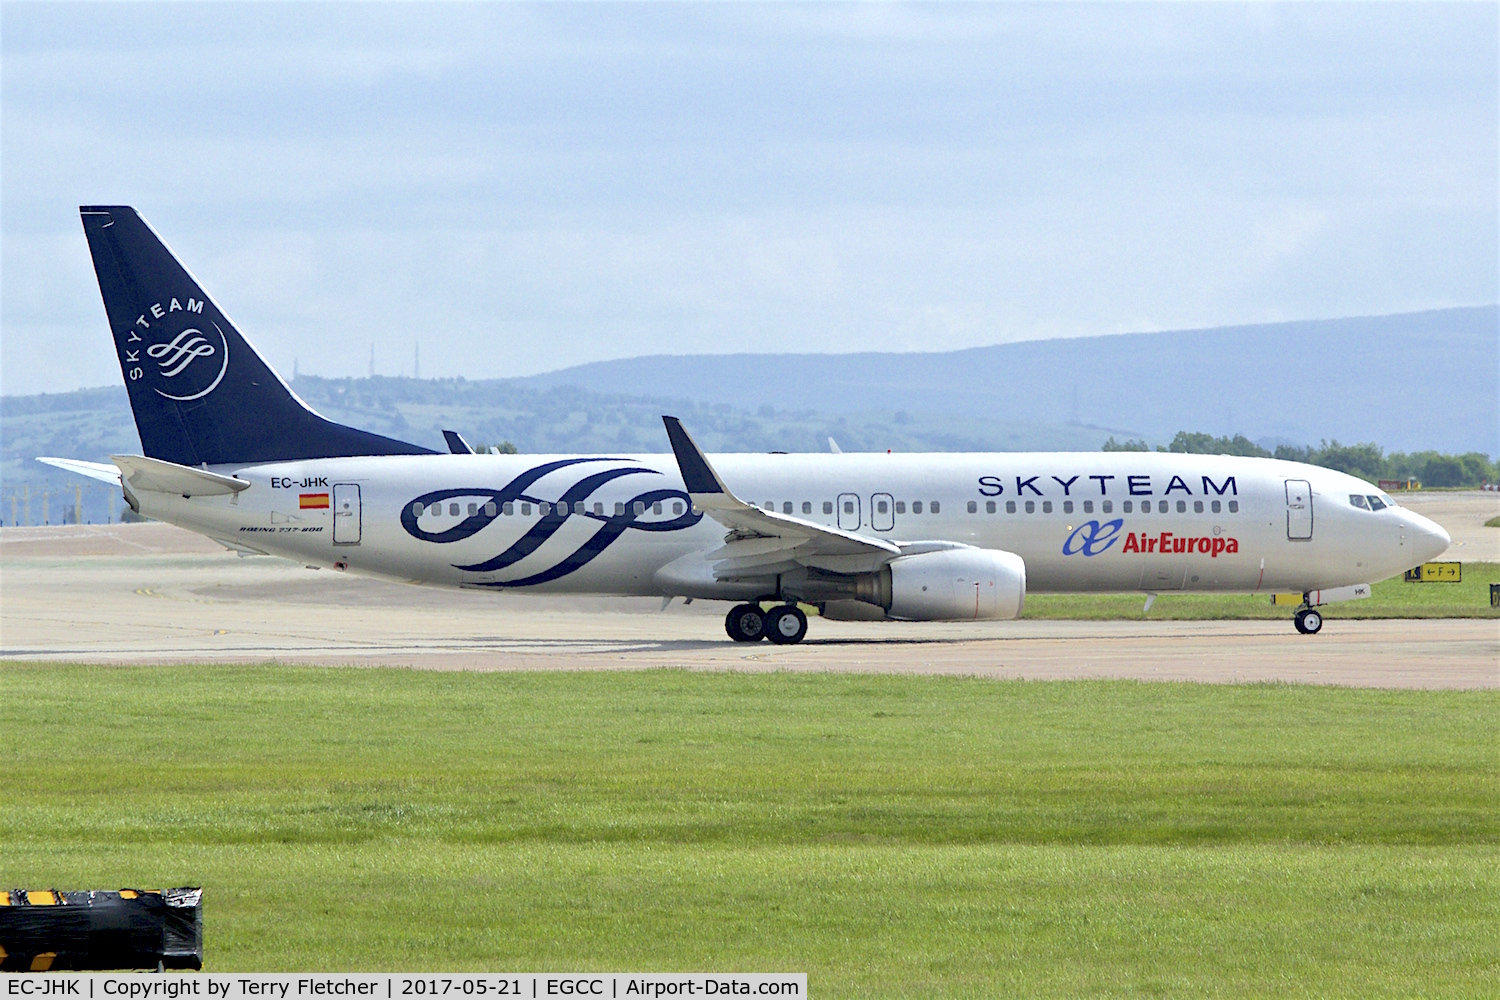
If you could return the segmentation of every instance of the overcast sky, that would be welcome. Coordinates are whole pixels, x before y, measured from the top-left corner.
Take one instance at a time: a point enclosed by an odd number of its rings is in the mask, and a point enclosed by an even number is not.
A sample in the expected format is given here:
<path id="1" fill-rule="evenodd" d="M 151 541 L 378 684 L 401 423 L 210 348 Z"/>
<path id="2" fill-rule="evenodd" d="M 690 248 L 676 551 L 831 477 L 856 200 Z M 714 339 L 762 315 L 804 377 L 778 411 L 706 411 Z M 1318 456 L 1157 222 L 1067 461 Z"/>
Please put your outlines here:
<path id="1" fill-rule="evenodd" d="M 333 376 L 365 373 L 410 374 L 418 341 L 423 375 L 523 375 L 591 360 L 660 352 L 936 350 L 1038 338 L 1392 312 L 1498 300 L 1498 5 L 1467 5 L 571 5 L 5 5 L 0 10 L 0 251 L 0 389 L 9 394 L 120 382 L 76 209 L 80 203 L 135 204 L 275 366 Z"/>

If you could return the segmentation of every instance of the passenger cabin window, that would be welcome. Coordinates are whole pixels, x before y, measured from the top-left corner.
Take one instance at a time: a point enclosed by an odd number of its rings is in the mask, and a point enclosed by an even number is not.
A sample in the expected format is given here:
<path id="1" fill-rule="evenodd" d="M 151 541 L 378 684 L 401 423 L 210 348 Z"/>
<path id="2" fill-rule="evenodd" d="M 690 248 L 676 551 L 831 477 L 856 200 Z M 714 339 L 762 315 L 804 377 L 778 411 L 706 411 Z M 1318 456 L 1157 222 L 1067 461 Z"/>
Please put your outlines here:
<path id="1" fill-rule="evenodd" d="M 545 501 L 537 504 L 537 511 L 540 516 L 549 516 L 551 512 L 551 505 Z"/>
<path id="2" fill-rule="evenodd" d="M 1186 501 L 1178 500 L 1176 503 L 1176 509 L 1178 513 L 1186 513 Z"/>
<path id="3" fill-rule="evenodd" d="M 673 503 L 673 511 L 674 515 L 682 515 L 684 511 L 683 505 L 681 501 Z"/>
<path id="4" fill-rule="evenodd" d="M 1169 510 L 1169 503 L 1164 500 L 1158 502 L 1158 513 L 1167 513 Z M 1180 510 L 1185 509 L 1185 505 L 1179 508 Z"/>
<path id="5" fill-rule="evenodd" d="M 889 512 L 889 502 L 883 499 L 876 502 L 876 507 L 878 512 L 882 514 Z"/>
<path id="6" fill-rule="evenodd" d="M 940 511 L 940 501 L 932 501 L 929 506 L 931 514 L 938 514 Z"/>
<path id="7" fill-rule="evenodd" d="M 645 511 L 645 504 L 641 501 L 635 501 L 632 506 L 634 515 L 643 515 Z"/>
<path id="8" fill-rule="evenodd" d="M 422 503 L 419 502 L 412 505 L 412 512 L 414 516 L 421 517 L 424 512 L 424 507 Z"/>
<path id="9" fill-rule="evenodd" d="M 855 506 L 853 501 L 844 501 L 843 506 L 843 510 L 845 514 L 853 514 L 855 511 Z"/>
<path id="10" fill-rule="evenodd" d="M 515 506 L 514 502 L 507 502 L 502 505 L 502 511 L 505 516 L 512 516 L 514 513 Z"/>
<path id="11" fill-rule="evenodd" d="M 497 505 L 493 500 L 484 504 L 484 512 L 487 517 L 494 517 L 497 513 Z"/>
<path id="12" fill-rule="evenodd" d="M 895 513 L 900 514 L 906 514 L 906 501 L 895 501 Z"/>
<path id="13" fill-rule="evenodd" d="M 1065 500 L 1063 503 L 1063 512 L 1069 514 L 1074 513 L 1074 503 L 1070 500 Z"/>
<path id="14" fill-rule="evenodd" d="M 995 501 L 991 500 L 986 502 L 986 512 L 990 514 L 996 514 L 997 506 Z"/>
<path id="15" fill-rule="evenodd" d="M 1228 509 L 1230 513 L 1237 513 L 1239 510 L 1239 504 L 1237 500 L 1232 500 L 1228 502 Z"/>
<path id="16" fill-rule="evenodd" d="M 967 502 L 967 512 L 971 514 L 976 513 L 978 508 L 976 501 L 971 500 Z"/>
<path id="17" fill-rule="evenodd" d="M 1083 513 L 1094 513 L 1094 502 L 1091 500 L 1085 500 L 1083 503 Z"/>
<path id="18" fill-rule="evenodd" d="M 1102 512 L 1107 514 L 1112 512 L 1113 508 L 1113 502 L 1110 500 L 1103 500 L 1101 506 Z M 1128 506 L 1125 511 L 1128 512 Z"/>
<path id="19" fill-rule="evenodd" d="M 793 513 L 793 503 L 788 501 L 783 503 L 782 510 L 783 514 L 789 514 Z"/>
<path id="20" fill-rule="evenodd" d="M 810 515 L 812 512 L 812 502 L 804 501 L 801 505 L 801 512 L 806 515 Z"/>
<path id="21" fill-rule="evenodd" d="M 593 506 L 593 512 L 597 515 L 603 515 L 604 511 L 603 502 L 595 502 Z"/>
<path id="22" fill-rule="evenodd" d="M 1382 500 L 1379 496 L 1368 496 L 1369 505 L 1369 509 L 1373 511 L 1377 511 L 1385 508 L 1388 504 Z"/>
<path id="23" fill-rule="evenodd" d="M 923 511 L 923 503 L 920 501 L 914 501 L 912 504 L 912 514 L 921 514 Z"/>
<path id="24" fill-rule="evenodd" d="M 521 512 L 523 516 L 530 516 L 532 512 L 532 505 L 529 503 L 522 503 L 521 508 Z"/>
<path id="25" fill-rule="evenodd" d="M 1006 511 L 1008 514 L 1012 514 L 1016 513 L 1016 501 L 1006 501 Z"/>
<path id="26" fill-rule="evenodd" d="M 476 516 L 478 512 L 477 503 L 469 503 L 467 506 L 467 515 L 471 517 Z"/>
<path id="27" fill-rule="evenodd" d="M 1221 501 L 1217 500 L 1213 500 L 1210 504 L 1211 512 L 1216 514 L 1221 512 Z"/>
<path id="28" fill-rule="evenodd" d="M 652 505 L 652 513 L 659 516 L 662 512 L 662 506 L 660 502 L 654 502 Z"/>
<path id="29" fill-rule="evenodd" d="M 1123 513 L 1131 513 L 1133 508 L 1133 502 L 1129 500 L 1124 500 L 1122 506 Z M 1148 508 L 1147 510 L 1144 512 L 1148 512 Z"/>
<path id="30" fill-rule="evenodd" d="M 1035 505 L 1034 501 L 1028 500 L 1025 503 L 1025 512 L 1029 514 L 1035 512 Z"/>
<path id="31" fill-rule="evenodd" d="M 1200 514 L 1204 512 L 1204 506 L 1202 500 L 1198 501 L 1194 501 L 1194 512 Z"/>
<path id="32" fill-rule="evenodd" d="M 619 517 L 625 515 L 625 504 L 622 502 L 615 502 L 614 509 L 615 516 Z"/>
<path id="33" fill-rule="evenodd" d="M 823 501 L 822 508 L 823 514 L 828 515 L 833 514 L 833 503 L 830 501 Z"/>
<path id="34" fill-rule="evenodd" d="M 1053 509 L 1053 503 L 1049 499 L 1043 502 L 1042 509 L 1044 513 L 1052 513 Z"/>
<path id="35" fill-rule="evenodd" d="M 450 503 L 449 508 L 449 512 L 450 516 L 458 516 L 460 512 L 460 508 L 458 503 Z"/>

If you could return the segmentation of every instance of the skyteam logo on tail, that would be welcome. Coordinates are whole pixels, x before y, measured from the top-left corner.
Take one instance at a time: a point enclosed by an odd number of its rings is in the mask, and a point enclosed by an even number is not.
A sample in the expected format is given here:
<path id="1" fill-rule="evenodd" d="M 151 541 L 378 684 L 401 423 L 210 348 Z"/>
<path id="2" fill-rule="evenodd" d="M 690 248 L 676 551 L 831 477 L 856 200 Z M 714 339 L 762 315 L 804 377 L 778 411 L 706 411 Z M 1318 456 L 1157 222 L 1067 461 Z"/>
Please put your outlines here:
<path id="1" fill-rule="evenodd" d="M 186 306 L 174 297 L 150 306 L 125 333 L 122 345 L 126 375 L 133 382 L 146 377 L 155 392 L 164 398 L 184 402 L 202 398 L 217 388 L 227 371 L 229 360 L 227 337 L 216 321 L 203 322 L 201 318 L 204 302 L 188 296 Z"/>

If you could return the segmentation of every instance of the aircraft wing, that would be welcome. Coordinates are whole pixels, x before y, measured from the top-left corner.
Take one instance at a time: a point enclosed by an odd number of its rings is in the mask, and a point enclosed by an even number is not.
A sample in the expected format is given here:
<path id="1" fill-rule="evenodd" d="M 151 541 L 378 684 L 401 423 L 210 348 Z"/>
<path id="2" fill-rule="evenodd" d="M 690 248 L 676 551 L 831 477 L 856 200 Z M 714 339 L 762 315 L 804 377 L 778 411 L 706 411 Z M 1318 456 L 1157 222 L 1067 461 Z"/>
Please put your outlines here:
<path id="1" fill-rule="evenodd" d="M 37 457 L 36 461 L 70 472 L 112 484 L 116 486 L 120 485 L 121 473 L 115 465 L 52 457 Z"/>
<path id="2" fill-rule="evenodd" d="M 869 537 L 756 507 L 739 499 L 726 486 L 676 416 L 662 416 L 685 485 L 695 508 L 728 528 L 723 546 L 704 555 L 714 563 L 715 578 L 725 580 L 781 572 L 800 565 L 842 573 L 868 572 L 903 554 L 903 548 L 893 542 Z"/>

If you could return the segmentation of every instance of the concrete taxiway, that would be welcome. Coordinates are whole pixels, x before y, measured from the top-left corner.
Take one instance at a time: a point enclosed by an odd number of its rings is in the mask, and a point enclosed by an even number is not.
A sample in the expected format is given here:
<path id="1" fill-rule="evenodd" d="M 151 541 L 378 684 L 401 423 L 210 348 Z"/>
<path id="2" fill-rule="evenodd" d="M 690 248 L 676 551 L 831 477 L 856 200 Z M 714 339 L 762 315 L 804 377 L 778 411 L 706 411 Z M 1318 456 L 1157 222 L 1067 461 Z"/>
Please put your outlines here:
<path id="1" fill-rule="evenodd" d="M 427 588 L 307 569 L 282 559 L 237 557 L 205 539 L 163 524 L 0 529 L 0 655 L 12 659 L 109 663 L 282 661 L 315 664 L 480 670 L 653 668 L 937 673 L 1042 679 L 1104 677 L 1221 682 L 1278 681 L 1384 687 L 1500 688 L 1500 624 L 1493 619 L 1329 621 L 1318 637 L 1299 636 L 1287 622 L 1131 622 L 849 623 L 814 620 L 809 640 L 796 647 L 734 645 L 722 634 L 723 605 L 701 602 L 662 609 L 660 600 L 532 597 Z"/>

